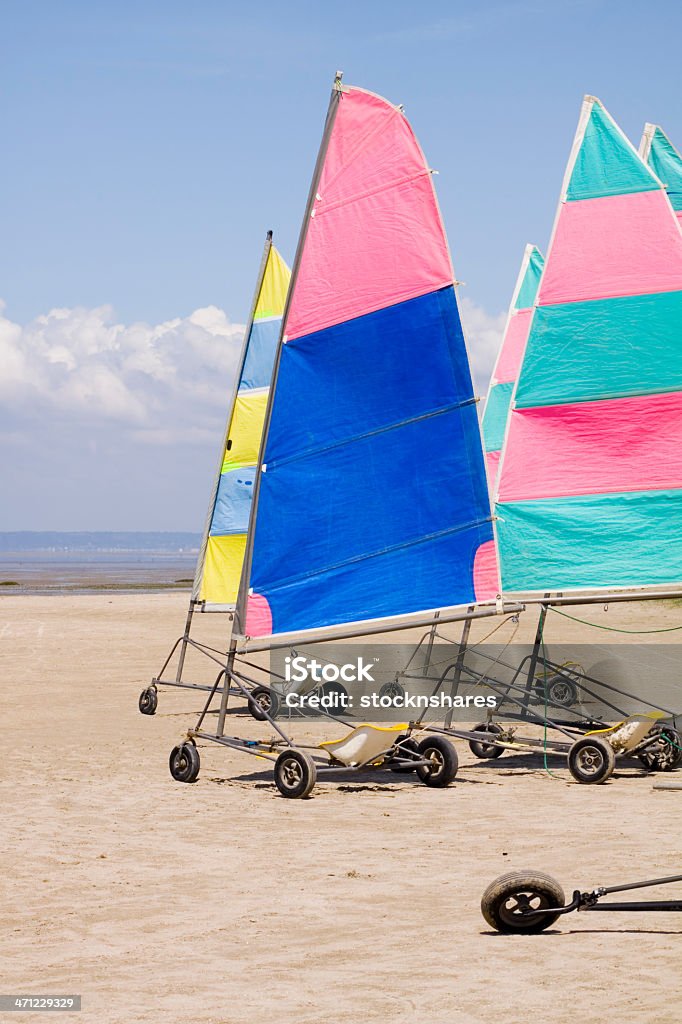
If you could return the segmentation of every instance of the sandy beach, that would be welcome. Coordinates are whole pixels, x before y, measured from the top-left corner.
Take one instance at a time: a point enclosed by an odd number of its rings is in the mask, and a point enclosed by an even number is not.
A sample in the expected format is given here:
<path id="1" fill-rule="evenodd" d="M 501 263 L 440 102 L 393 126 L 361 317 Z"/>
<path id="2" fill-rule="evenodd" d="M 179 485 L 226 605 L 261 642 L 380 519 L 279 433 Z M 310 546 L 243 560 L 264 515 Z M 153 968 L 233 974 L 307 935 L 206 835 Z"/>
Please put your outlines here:
<path id="1" fill-rule="evenodd" d="M 99 1024 L 188 1020 L 200 1024 L 245 1024 L 264 1019 L 293 1024 L 429 1021 L 433 1024 L 617 1021 L 669 1024 L 679 1018 L 681 915 L 570 915 L 543 936 L 509 937 L 492 934 L 479 913 L 484 886 L 505 870 L 533 867 L 552 873 L 570 890 L 680 872 L 682 793 L 653 791 L 654 777 L 633 764 L 620 767 L 606 786 L 579 787 L 558 760 L 548 775 L 538 758 L 503 757 L 494 764 L 477 761 L 459 741 L 460 768 L 455 784 L 447 790 L 426 789 L 411 777 L 374 774 L 318 784 L 310 801 L 287 801 L 278 796 L 269 764 L 208 745 L 201 748 L 202 770 L 196 785 L 179 785 L 168 775 L 168 752 L 193 722 L 200 702 L 195 693 L 163 691 L 155 718 L 140 716 L 138 693 L 158 670 L 184 622 L 187 594 L 3 597 L 0 602 L 1 667 L 5 754 L 1 780 L 3 813 L 2 992 L 83 994 L 83 1011 L 72 1019 Z M 652 602 L 639 606 L 581 609 L 582 617 L 631 628 L 653 629 L 682 624 L 681 608 Z M 223 616 L 206 616 L 197 633 L 223 646 L 227 623 Z M 264 728 L 243 712 L 230 717 L 236 734 L 265 736 Z M 585 626 L 562 619 L 562 641 L 585 641 Z M 303 728 L 308 737 L 329 735 L 326 726 L 311 722 Z M 522 619 L 522 633 L 532 637 L 534 618 Z"/>

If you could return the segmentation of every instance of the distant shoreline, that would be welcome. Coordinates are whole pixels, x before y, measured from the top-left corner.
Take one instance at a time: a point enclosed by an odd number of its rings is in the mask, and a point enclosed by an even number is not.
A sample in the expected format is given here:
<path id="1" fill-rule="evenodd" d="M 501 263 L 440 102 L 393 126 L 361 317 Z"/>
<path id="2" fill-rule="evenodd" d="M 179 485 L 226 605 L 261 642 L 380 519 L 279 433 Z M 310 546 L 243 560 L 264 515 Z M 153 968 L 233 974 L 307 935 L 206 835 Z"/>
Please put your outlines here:
<path id="1" fill-rule="evenodd" d="M 0 596 L 97 594 L 118 593 L 147 593 L 191 591 L 197 558 L 197 550 L 167 551 L 131 549 L 80 550 L 48 550 L 0 551 Z"/>
<path id="2" fill-rule="evenodd" d="M 0 531 L 0 559 L 23 556 L 30 553 L 39 554 L 96 554 L 113 553 L 126 554 L 143 553 L 149 555 L 196 555 L 201 545 L 201 534 L 185 531 Z"/>

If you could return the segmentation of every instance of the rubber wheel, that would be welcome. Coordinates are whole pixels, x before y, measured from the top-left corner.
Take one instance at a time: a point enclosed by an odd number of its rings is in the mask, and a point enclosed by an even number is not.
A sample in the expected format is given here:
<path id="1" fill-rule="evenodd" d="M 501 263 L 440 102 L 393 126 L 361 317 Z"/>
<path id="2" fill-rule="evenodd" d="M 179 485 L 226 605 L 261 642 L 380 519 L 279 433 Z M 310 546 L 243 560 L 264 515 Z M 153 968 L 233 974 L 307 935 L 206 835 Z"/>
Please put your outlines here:
<path id="1" fill-rule="evenodd" d="M 199 775 L 200 765 L 200 758 L 198 750 L 193 742 L 186 742 L 172 749 L 169 759 L 169 767 L 171 775 L 176 781 L 187 783 L 194 783 Z"/>
<path id="2" fill-rule="evenodd" d="M 503 874 L 487 887 L 481 899 L 481 910 L 486 923 L 499 932 L 508 934 L 519 933 L 532 934 L 545 930 L 555 923 L 560 914 L 533 914 L 533 910 L 559 908 L 565 906 L 565 897 L 561 885 L 549 875 L 536 871 L 516 871 Z"/>
<path id="3" fill-rule="evenodd" d="M 282 752 L 275 763 L 274 772 L 274 778 L 276 786 L 283 797 L 294 799 L 299 799 L 307 797 L 314 787 L 316 780 L 316 764 L 307 753 L 292 748 Z"/>
<path id="4" fill-rule="evenodd" d="M 445 788 L 455 779 L 458 767 L 458 759 L 456 749 L 450 741 L 440 735 L 426 738 L 418 743 L 417 749 L 421 757 L 431 761 L 431 766 L 417 766 L 416 771 L 419 778 L 425 785 L 434 788 Z"/>
<path id="5" fill-rule="evenodd" d="M 505 748 L 498 745 L 475 740 L 469 741 L 469 747 L 473 755 L 480 759 L 492 759 L 497 758 L 503 754 Z M 493 723 L 483 723 L 476 726 L 473 731 L 499 735 L 503 731 L 500 726 Z"/>
<path id="6" fill-rule="evenodd" d="M 151 716 L 155 714 L 158 704 L 158 693 L 155 687 L 148 687 L 141 692 L 138 703 L 140 713 Z"/>
<path id="7" fill-rule="evenodd" d="M 258 721 L 267 721 L 268 716 L 273 717 L 276 715 L 279 708 L 279 704 L 276 693 L 266 686 L 258 686 L 252 690 L 248 702 L 248 709 L 253 718 Z"/>
<path id="8" fill-rule="evenodd" d="M 382 685 L 379 691 L 379 697 L 389 696 L 393 700 L 397 697 L 403 698 L 405 695 L 405 691 L 402 685 L 396 680 L 389 682 Z"/>
<path id="9" fill-rule="evenodd" d="M 569 679 L 561 675 L 557 675 L 548 681 L 547 686 L 547 698 L 550 703 L 556 706 L 568 708 L 574 705 L 578 698 L 578 690 L 576 685 Z"/>
<path id="10" fill-rule="evenodd" d="M 419 745 L 414 739 L 405 739 L 398 744 L 391 759 L 387 761 L 387 766 L 393 772 L 397 774 L 409 774 L 415 771 L 415 767 L 407 765 L 401 765 L 393 766 L 390 761 L 394 758 L 404 758 L 408 751 L 413 753 L 419 756 Z"/>
<path id="11" fill-rule="evenodd" d="M 348 698 L 348 691 L 343 685 L 337 682 L 325 682 L 319 689 L 320 698 L 335 695 L 342 698 Z M 340 700 L 336 706 L 322 709 L 332 717 L 337 717 L 342 716 L 348 713 L 348 708 L 343 706 L 343 704 Z"/>
<path id="12" fill-rule="evenodd" d="M 656 739 L 656 745 L 647 749 L 638 755 L 639 759 L 649 771 L 673 771 L 682 761 L 682 735 L 673 728 L 659 726 L 651 730 L 650 736 Z"/>
<path id="13" fill-rule="evenodd" d="M 615 753 L 611 745 L 606 739 L 596 736 L 585 736 L 575 741 L 568 752 L 568 769 L 575 780 L 583 784 L 598 784 L 607 780 L 611 775 L 615 767 Z"/>

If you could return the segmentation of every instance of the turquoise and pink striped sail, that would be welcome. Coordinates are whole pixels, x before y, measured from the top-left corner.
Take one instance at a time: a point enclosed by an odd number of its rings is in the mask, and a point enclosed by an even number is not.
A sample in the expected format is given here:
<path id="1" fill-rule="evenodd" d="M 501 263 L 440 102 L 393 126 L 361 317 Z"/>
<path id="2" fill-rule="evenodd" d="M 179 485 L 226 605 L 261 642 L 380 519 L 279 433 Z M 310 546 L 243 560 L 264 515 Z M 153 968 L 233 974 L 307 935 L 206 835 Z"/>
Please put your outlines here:
<path id="1" fill-rule="evenodd" d="M 258 638 L 324 631 L 331 627 L 421 615 L 429 622 L 435 610 L 474 603 L 494 559 L 492 522 L 475 398 L 455 293 L 453 269 L 429 167 L 402 109 L 375 94 L 336 83 L 299 246 L 274 381 L 269 420 L 252 520 L 252 549 L 238 610 L 243 636 Z"/>
<path id="2" fill-rule="evenodd" d="M 682 158 L 661 128 L 657 125 L 646 123 L 640 146 L 640 153 L 649 166 L 665 186 L 669 199 L 678 219 L 682 225 Z"/>
<path id="3" fill-rule="evenodd" d="M 512 297 L 503 338 L 491 379 L 482 422 L 483 438 L 489 484 L 492 492 L 496 480 L 514 386 L 518 375 L 529 332 L 532 313 L 544 265 L 544 258 L 535 245 L 527 245 Z"/>
<path id="4" fill-rule="evenodd" d="M 503 590 L 511 593 L 616 587 L 628 588 L 682 582 L 682 233 L 663 186 L 594 96 L 585 98 L 512 406 L 498 480 L 496 515 Z"/>

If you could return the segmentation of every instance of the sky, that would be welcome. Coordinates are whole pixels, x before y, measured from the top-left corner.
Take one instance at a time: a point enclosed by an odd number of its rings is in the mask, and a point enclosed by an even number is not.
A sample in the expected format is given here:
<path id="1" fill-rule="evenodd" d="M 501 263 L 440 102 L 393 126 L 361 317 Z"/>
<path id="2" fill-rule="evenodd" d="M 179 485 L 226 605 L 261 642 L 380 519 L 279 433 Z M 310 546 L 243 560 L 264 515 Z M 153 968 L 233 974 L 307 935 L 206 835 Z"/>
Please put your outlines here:
<path id="1" fill-rule="evenodd" d="M 646 120 L 658 123 L 682 146 L 681 6 L 672 0 L 645 4 L 610 0 L 463 2 L 457 0 L 321 3 L 154 2 L 55 0 L 4 0 L 0 49 L 0 89 L 5 150 L 0 187 L 0 464 L 5 485 L 0 511 L 1 530 L 201 530 L 216 468 L 229 396 L 266 230 L 271 229 L 286 260 L 292 260 L 334 73 L 403 105 L 432 166 L 456 271 L 477 390 L 484 395 L 524 246 L 529 241 L 546 248 L 583 93 L 597 94 L 636 145 Z"/>

